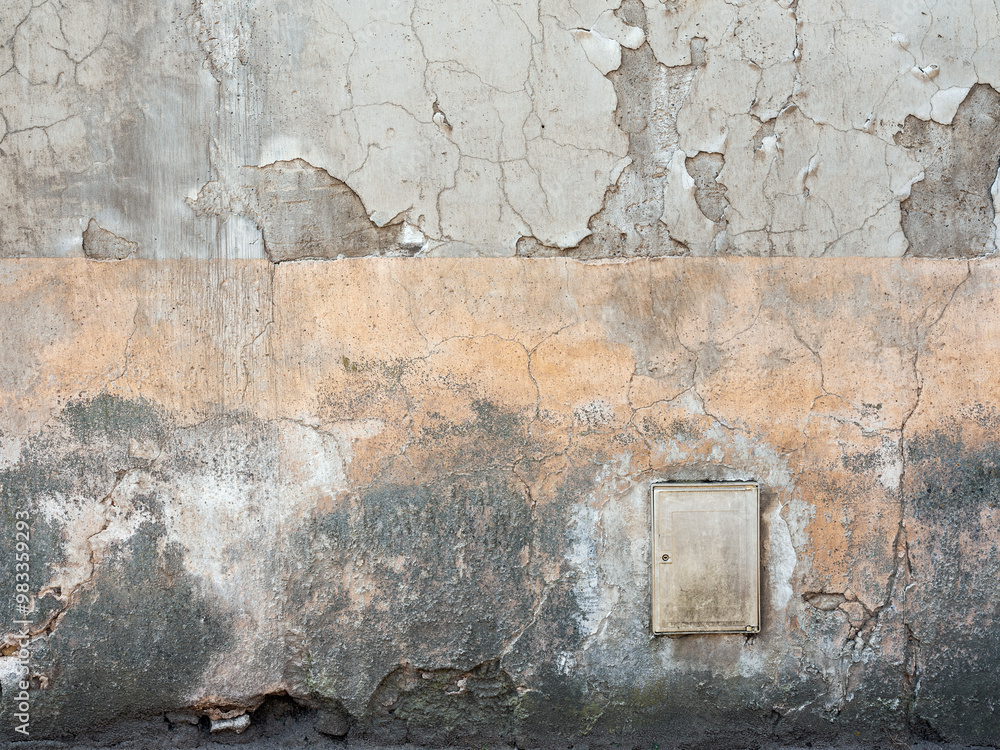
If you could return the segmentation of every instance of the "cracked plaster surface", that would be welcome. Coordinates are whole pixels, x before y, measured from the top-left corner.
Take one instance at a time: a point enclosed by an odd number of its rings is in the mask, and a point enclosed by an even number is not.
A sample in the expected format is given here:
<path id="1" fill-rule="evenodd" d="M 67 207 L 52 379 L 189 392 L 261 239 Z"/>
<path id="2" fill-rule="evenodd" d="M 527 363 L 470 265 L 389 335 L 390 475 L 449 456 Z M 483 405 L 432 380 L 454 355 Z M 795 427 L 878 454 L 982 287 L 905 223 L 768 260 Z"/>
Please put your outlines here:
<path id="1" fill-rule="evenodd" d="M 245 168 L 301 159 L 354 191 L 376 228 L 409 226 L 407 240 L 372 241 L 371 254 L 478 255 L 562 255 L 589 258 L 684 254 L 898 256 L 909 246 L 900 226 L 900 204 L 925 172 L 920 151 L 896 144 L 908 116 L 948 125 L 974 85 L 1000 86 L 1000 15 L 993 0 L 959 2 L 780 0 L 661 2 L 650 0 L 567 2 L 426 4 L 413 0 L 381 6 L 319 1 L 289 6 L 216 0 L 160 3 L 131 11 L 106 0 L 3 1 L 0 32 L 0 158 L 4 159 L 0 253 L 5 256 L 82 255 L 81 236 L 90 221 L 138 246 L 141 257 L 266 257 L 262 216 L 239 205 Z M 724 188 L 725 209 L 706 217 L 686 165 L 708 153 L 725 160 L 715 179 Z M 191 209 L 207 185 L 226 200 L 221 214 Z M 335 240 L 323 253 L 306 247 L 302 257 L 338 257 Z M 982 248 L 972 254 L 993 252 L 996 227 Z"/>
<path id="2" fill-rule="evenodd" d="M 996 545 L 996 381 L 995 320 L 977 313 L 996 289 L 996 263 L 874 259 L 819 268 L 805 259 L 686 259 L 599 265 L 431 259 L 407 271 L 407 258 L 274 265 L 265 261 L 92 263 L 83 259 L 62 264 L 13 260 L 2 283 L 4 330 L 21 358 L 0 371 L 0 469 L 8 492 L 28 492 L 41 539 L 54 542 L 37 581 L 37 673 L 64 726 L 84 726 L 93 712 L 64 692 L 80 662 L 59 649 L 94 641 L 86 622 L 133 583 L 109 573 L 124 561 L 159 550 L 138 575 L 167 566 L 199 606 L 192 623 L 225 622 L 183 681 L 184 693 L 156 694 L 135 710 L 190 711 L 221 719 L 255 708 L 266 694 L 285 692 L 305 701 L 334 700 L 363 726 L 377 727 L 384 682 L 400 668 L 467 672 L 492 663 L 521 695 L 544 695 L 569 684 L 589 710 L 559 726 L 599 733 L 646 721 L 691 728 L 731 709 L 747 719 L 740 732 L 781 725 L 787 732 L 911 729 L 926 720 L 942 738 L 987 740 L 995 683 L 974 681 L 990 664 L 996 581 L 989 558 Z M 765 627 L 757 638 L 650 639 L 648 632 L 648 482 L 713 478 L 761 481 Z M 952 701 L 966 674 L 983 696 L 982 710 Z M 522 735 L 545 711 L 527 698 L 517 708 Z M 162 639 L 171 633 L 156 602 L 140 612 Z M 707 679 L 726 692 L 688 700 Z M 120 653 L 124 661 L 146 658 L 141 650 Z M 143 600 L 161 585 L 142 584 Z"/>
<path id="3" fill-rule="evenodd" d="M 381 6 L 318 2 L 275 9 L 268 3 L 200 2 L 156 4 L 133 14 L 114 4 L 54 0 L 25 7 L 4 1 L 2 17 L 21 21 L 2 30 L 6 60 L 0 80 L 0 109 L 5 123 L 0 144 L 7 162 L 2 246 L 4 256 L 79 254 L 79 234 L 91 217 L 112 233 L 138 243 L 147 257 L 206 256 L 263 257 L 259 223 L 240 213 L 192 216 L 188 203 L 209 181 L 238 192 L 240 169 L 302 158 L 347 184 L 360 197 L 377 227 L 403 220 L 431 239 L 427 253 L 509 255 L 519 235 L 532 235 L 557 246 L 576 245 L 626 161 L 627 139 L 614 123 L 615 93 L 606 75 L 620 65 L 620 43 L 638 47 L 644 35 L 614 17 L 609 2 L 520 4 L 464 3 L 452 7 L 405 2 Z M 44 200 L 29 202 L 22 185 Z"/>
<path id="4" fill-rule="evenodd" d="M 703 153 L 724 154 L 726 164 L 717 179 L 726 186 L 728 205 L 722 232 L 694 213 L 694 199 L 678 163 L 675 189 L 666 191 L 664 220 L 695 255 L 728 252 L 743 255 L 903 255 L 908 245 L 900 227 L 900 202 L 908 197 L 911 185 L 924 176 L 915 152 L 894 145 L 908 115 L 948 124 L 974 83 L 996 84 L 995 57 L 1000 29 L 995 3 L 972 3 L 771 1 L 731 3 L 721 0 L 692 4 L 646 3 L 648 40 L 660 62 L 670 66 L 690 63 L 690 42 L 704 38 L 706 61 L 678 118 L 679 148 L 688 157 Z M 992 251 L 995 235 L 983 252 Z M 965 255 L 964 246 L 953 251 Z"/>

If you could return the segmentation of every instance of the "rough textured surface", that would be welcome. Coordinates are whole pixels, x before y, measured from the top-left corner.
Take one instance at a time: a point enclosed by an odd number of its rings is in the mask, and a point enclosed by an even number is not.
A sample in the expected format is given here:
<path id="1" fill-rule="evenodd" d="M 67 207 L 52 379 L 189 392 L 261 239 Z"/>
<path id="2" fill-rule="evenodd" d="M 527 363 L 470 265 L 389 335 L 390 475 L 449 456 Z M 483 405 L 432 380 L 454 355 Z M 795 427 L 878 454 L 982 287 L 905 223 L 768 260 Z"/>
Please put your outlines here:
<path id="1" fill-rule="evenodd" d="M 411 255 L 423 248 L 426 239 L 412 227 L 397 224 L 379 228 L 370 220 L 358 196 L 341 181 L 299 159 L 286 162 L 278 162 L 262 167 L 240 168 L 237 185 L 225 185 L 214 181 L 203 186 L 197 197 L 189 202 L 196 214 L 217 217 L 224 221 L 237 217 L 250 219 L 261 232 L 261 241 L 268 258 L 274 262 L 300 259 L 354 257 L 369 255 Z"/>
<path id="2" fill-rule="evenodd" d="M 259 738 L 276 705 L 302 718 L 301 730 L 394 743 L 584 743 L 702 742 L 719 746 L 810 737 L 923 738 L 990 745 L 998 741 L 996 665 L 998 462 L 994 395 L 1000 358 L 993 307 L 1000 268 L 993 262 L 750 260 L 680 259 L 591 266 L 569 261 L 364 259 L 337 263 L 8 261 L 0 289 L 5 358 L 0 386 L 0 482 L 5 526 L 23 508 L 33 517 L 33 737 L 133 731 L 159 742 L 252 712 L 247 739 Z M 762 485 L 763 625 L 760 636 L 650 637 L 649 481 L 749 478 Z M 15 656 L 2 658 L 5 696 Z M 5 546 L 0 561 L 8 578 L 14 558 Z M 14 619 L 11 599 L 2 598 L 5 622 Z"/>
<path id="3" fill-rule="evenodd" d="M 913 255 L 954 257 L 982 255 L 992 250 L 991 242 L 996 233 L 993 191 L 1000 168 L 1000 93 L 987 86 L 976 85 L 959 107 L 950 126 L 908 117 L 903 131 L 896 136 L 896 143 L 915 151 L 925 170 L 925 178 L 913 186 L 910 197 L 902 204 L 904 232 L 910 244 L 909 253 Z"/>
<path id="4" fill-rule="evenodd" d="M 997 161 L 989 124 L 997 118 L 995 88 L 1000 87 L 1000 14 L 995 0 L 926 3 L 913 0 L 686 0 L 619 0 L 433 3 L 405 0 L 387 6 L 318 0 L 278 6 L 264 0 L 180 0 L 136 6 L 103 0 L 1 0 L 0 16 L 0 257 L 81 256 L 88 222 L 139 245 L 136 254 L 146 258 L 219 257 L 287 259 L 385 254 L 566 256 L 580 259 L 676 255 L 897 256 L 910 253 L 965 257 L 995 252 L 994 191 Z M 343 210 L 357 231 L 347 239 L 328 225 Z M 306 164 L 295 183 L 287 165 Z M 314 226 L 302 233 L 291 228 L 298 220 Z M 276 166 L 268 177 L 251 171 Z"/>
<path id="5" fill-rule="evenodd" d="M 18 615 L 29 614 L 31 738 L 126 747 L 352 743 L 574 748 L 742 747 L 827 742 L 1000 744 L 997 615 L 1000 604 L 1000 428 L 997 236 L 1000 153 L 1000 0 L 434 0 L 246 0 L 0 0 L 0 531 L 0 619 L 0 744 L 17 736 Z M 762 488 L 762 631 L 757 637 L 650 635 L 649 483 L 670 480 L 758 480 Z M 27 514 L 31 541 L 15 536 Z"/>
<path id="6" fill-rule="evenodd" d="M 135 254 L 138 249 L 137 243 L 129 241 L 101 228 L 92 218 L 82 236 L 84 254 L 89 258 L 97 260 L 123 260 Z"/>

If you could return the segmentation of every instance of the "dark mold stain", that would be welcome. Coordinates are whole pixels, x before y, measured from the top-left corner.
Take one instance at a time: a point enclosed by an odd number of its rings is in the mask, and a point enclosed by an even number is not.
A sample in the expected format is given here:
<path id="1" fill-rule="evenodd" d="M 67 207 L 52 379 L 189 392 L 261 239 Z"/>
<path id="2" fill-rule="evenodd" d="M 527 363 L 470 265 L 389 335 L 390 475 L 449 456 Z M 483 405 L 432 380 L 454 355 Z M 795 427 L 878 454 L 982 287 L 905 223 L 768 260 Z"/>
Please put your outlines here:
<path id="1" fill-rule="evenodd" d="M 66 613 L 40 651 L 35 669 L 49 676 L 49 688 L 35 692 L 32 705 L 34 732 L 50 736 L 101 734 L 101 728 L 142 718 L 184 705 L 189 690 L 196 685 L 215 654 L 224 652 L 231 642 L 231 622 L 200 595 L 197 581 L 185 570 L 180 550 L 171 544 L 162 545 L 163 527 L 146 523 L 131 537 L 128 547 L 116 549 L 112 556 L 100 563 L 94 577 Z"/>
<path id="2" fill-rule="evenodd" d="M 909 635 L 916 665 L 909 720 L 918 736 L 972 744 L 996 744 L 1000 739 L 1000 687 L 996 679 L 996 666 L 1000 661 L 1000 640 L 996 635 L 1000 617 L 1000 472 L 1000 442 L 993 441 L 1000 419 L 993 411 L 977 410 L 970 420 L 955 419 L 935 432 L 907 440 L 907 485 L 909 541 L 915 585 L 906 602 L 908 618 L 912 625 Z"/>
<path id="3" fill-rule="evenodd" d="M 406 660 L 455 665 L 482 663 L 500 652 L 506 640 L 529 620 L 534 597 L 529 556 L 534 541 L 530 507 L 523 491 L 510 472 L 483 472 L 411 485 L 381 484 L 311 517 L 296 534 L 291 548 L 308 563 L 290 572 L 288 592 L 292 606 L 298 611 L 304 639 L 298 687 L 304 695 L 338 698 L 346 692 L 357 694 L 371 692 L 387 673 Z M 351 592 L 347 572 L 361 579 L 359 592 Z"/>
<path id="4" fill-rule="evenodd" d="M 183 705 L 186 694 L 210 664 L 212 657 L 229 647 L 231 627 L 226 617 L 201 596 L 197 582 L 184 568 L 180 549 L 165 541 L 161 502 L 155 491 L 130 495 L 130 501 L 155 520 L 143 522 L 126 545 L 114 545 L 107 556 L 97 561 L 91 578 L 79 586 L 68 605 L 56 597 L 71 594 L 62 590 L 36 600 L 37 608 L 29 616 L 35 630 L 47 625 L 47 633 L 32 640 L 31 738 L 90 737 L 96 742 L 102 734 Z M 36 597 L 56 568 L 66 563 L 60 546 L 65 533 L 58 520 L 48 521 L 40 511 L 40 501 L 74 503 L 77 496 L 93 501 L 108 497 L 128 470 L 141 469 L 155 479 L 161 476 L 148 460 L 129 451 L 136 443 L 162 445 L 170 426 L 148 403 L 103 396 L 69 404 L 55 421 L 26 442 L 18 463 L 0 474 L 0 513 L 5 528 L 11 528 L 18 511 L 31 513 L 30 590 Z M 0 597 L 6 632 L 16 630 L 11 621 L 20 618 L 11 597 Z M 13 550 L 6 544 L 0 550 L 0 563 L 6 580 L 13 580 Z M 0 718 L 6 728 L 14 726 L 9 702 L 2 703 Z M 12 740 L 20 737 L 4 730 Z"/>
<path id="5" fill-rule="evenodd" d="M 558 481 L 539 498 L 530 491 L 552 449 L 531 436 L 529 417 L 473 397 L 469 421 L 457 424 L 429 415 L 402 457 L 396 457 L 373 482 L 319 501 L 276 542 L 249 528 L 247 540 L 281 551 L 269 561 L 290 625 L 282 643 L 289 695 L 267 697 L 244 737 L 350 737 L 388 743 L 448 744 L 505 742 L 536 747 L 581 737 L 588 743 L 690 743 L 714 747 L 769 741 L 816 740 L 885 728 L 896 735 L 985 743 L 995 741 L 1000 698 L 992 672 L 1000 656 L 994 625 L 1000 600 L 999 538 L 990 520 L 1000 509 L 1000 443 L 969 438 L 966 428 L 991 436 L 1000 422 L 988 409 L 907 441 L 904 500 L 913 586 L 880 613 L 871 634 L 906 641 L 903 663 L 884 657 L 849 674 L 850 698 L 831 710 L 793 711 L 788 707 L 828 704 L 831 684 L 789 653 L 764 686 L 758 677 L 724 677 L 704 666 L 723 655 L 766 646 L 767 630 L 754 640 L 702 636 L 648 641 L 647 622 L 633 622 L 639 647 L 614 669 L 629 671 L 631 681 L 605 679 L 600 644 L 573 668 L 559 658 L 583 652 L 581 571 L 565 567 L 574 511 L 595 489 L 594 478 L 619 433 L 577 438 Z M 185 708 L 185 697 L 236 638 L 231 618 L 203 595 L 177 547 L 165 541 L 161 489 L 184 474 L 234 477 L 263 505 L 277 476 L 279 427 L 233 413 L 181 430 L 147 404 L 103 397 L 69 405 L 57 421 L 26 443 L 19 462 L 0 475 L 2 521 L 12 525 L 18 508 L 36 510 L 41 496 L 105 498 L 126 471 L 139 469 L 152 477 L 151 490 L 129 496 L 151 517 L 126 544 L 111 548 L 48 636 L 36 640 L 35 670 L 49 685 L 33 689 L 33 723 L 39 734 L 101 743 L 126 727 Z M 845 638 L 850 630 L 844 593 L 817 590 L 800 594 L 802 638 Z M 59 557 L 63 528 L 33 519 L 33 592 L 46 582 Z M 348 377 L 372 380 L 395 398 L 401 371 L 348 361 L 342 368 Z M 841 462 L 862 488 L 885 467 L 881 452 L 846 455 Z M 661 439 L 696 440 L 698 426 L 680 420 L 667 426 Z M 192 742 L 205 740 L 206 727 L 160 720 L 160 731 L 188 733 Z M 701 464 L 658 468 L 658 474 L 715 475 Z M 664 676 L 656 667 L 669 649 L 676 668 Z M 564 565 L 560 578 L 545 583 L 545 565 Z M 9 551 L 0 551 L 4 573 L 14 571 Z M 646 598 L 618 605 L 642 613 Z M 133 447 L 153 444 L 157 459 Z M 56 613 L 55 596 L 41 602 Z M 405 468 L 411 455 L 421 468 Z M 764 492 L 765 508 L 777 500 Z"/>

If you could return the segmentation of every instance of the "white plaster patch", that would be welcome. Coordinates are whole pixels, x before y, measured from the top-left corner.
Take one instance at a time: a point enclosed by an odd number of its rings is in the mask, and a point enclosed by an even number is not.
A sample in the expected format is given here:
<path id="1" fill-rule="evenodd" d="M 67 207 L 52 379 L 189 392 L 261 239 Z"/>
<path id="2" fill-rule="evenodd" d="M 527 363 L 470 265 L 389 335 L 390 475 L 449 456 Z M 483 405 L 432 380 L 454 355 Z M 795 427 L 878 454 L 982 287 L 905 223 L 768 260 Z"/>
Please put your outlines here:
<path id="1" fill-rule="evenodd" d="M 15 656 L 9 656 L 5 657 L 0 657 L 0 689 L 5 696 L 10 696 L 17 692 L 18 684 L 23 673 L 22 664 Z"/>
<path id="2" fill-rule="evenodd" d="M 576 572 L 573 588 L 574 595 L 579 606 L 577 620 L 580 631 L 585 637 L 597 634 L 604 615 L 601 586 L 598 571 L 599 540 L 594 532 L 599 526 L 599 509 L 593 505 L 588 503 L 580 503 L 575 510 L 570 525 L 570 535 L 572 540 L 565 560 Z"/>
<path id="3" fill-rule="evenodd" d="M 569 529 L 570 542 L 565 561 L 571 570 L 572 591 L 579 607 L 577 614 L 578 629 L 584 636 L 583 652 L 605 646 L 609 637 L 617 643 L 621 640 L 618 634 L 612 635 L 610 622 L 619 609 L 632 610 L 636 607 L 635 589 L 642 576 L 641 571 L 648 556 L 645 503 L 636 493 L 642 494 L 632 478 L 632 455 L 624 452 L 599 468 L 594 477 L 594 486 L 600 489 L 576 505 Z M 577 662 L 577 656 L 567 654 L 562 663 L 570 670 Z M 632 544 L 624 543 L 631 538 Z"/>
<path id="4" fill-rule="evenodd" d="M 589 60 L 604 75 L 618 69 L 621 63 L 621 48 L 618 42 L 594 31 L 582 30 L 578 29 L 573 32 L 574 36 L 583 48 Z"/>
<path id="5" fill-rule="evenodd" d="M 744 648 L 740 650 L 737 666 L 737 672 L 742 677 L 747 678 L 764 674 L 769 669 L 765 655 L 761 649 Z"/>
<path id="6" fill-rule="evenodd" d="M 283 486 L 281 503 L 269 499 L 258 482 L 235 471 L 218 471 L 214 473 L 185 473 L 173 484 L 164 500 L 163 516 L 167 529 L 167 539 L 185 548 L 184 564 L 216 598 L 232 603 L 242 602 L 247 580 L 263 574 L 256 566 L 246 567 L 247 551 L 233 552 L 252 547 L 251 559 L 260 559 L 261 549 L 273 545 L 277 532 L 297 520 L 303 509 L 314 505 L 318 497 L 334 495 L 347 489 L 343 449 L 340 438 L 293 422 L 281 422 L 280 480 Z"/>
<path id="7" fill-rule="evenodd" d="M 16 436 L 4 436 L 0 438 L 0 471 L 9 469 L 17 464 L 20 459 L 22 444 L 21 438 Z"/>
<path id="8" fill-rule="evenodd" d="M 74 590 L 92 576 L 95 562 L 101 559 L 111 545 L 125 542 L 132 537 L 141 525 L 154 520 L 148 511 L 133 504 L 131 496 L 149 491 L 151 483 L 150 475 L 140 471 L 129 471 L 118 483 L 106 498 L 75 496 L 65 496 L 60 493 L 36 497 L 37 513 L 48 523 L 63 529 L 62 550 L 64 560 L 58 567 L 53 567 L 51 575 L 41 591 L 58 588 L 62 591 L 61 598 L 67 599 Z"/>
<path id="9" fill-rule="evenodd" d="M 594 32 L 614 40 L 624 47 L 630 49 L 638 49 L 646 40 L 645 34 L 641 28 L 630 26 L 622 21 L 612 10 L 606 10 L 600 16 L 591 29 Z"/>
<path id="10" fill-rule="evenodd" d="M 998 168 L 996 177 L 991 187 L 991 196 L 995 214 L 993 236 L 993 247 L 992 252 L 995 253 L 1000 249 L 1000 168 Z"/>
<path id="11" fill-rule="evenodd" d="M 952 87 L 947 89 L 943 89 L 934 94 L 931 99 L 931 120 L 943 124 L 951 123 L 959 107 L 971 89 L 967 87 Z"/>
<path id="12" fill-rule="evenodd" d="M 884 452 L 884 465 L 878 477 L 879 481 L 887 490 L 896 491 L 899 489 L 902 475 L 903 464 L 901 455 L 898 450 Z"/>
<path id="13" fill-rule="evenodd" d="M 427 247 L 427 238 L 418 228 L 408 223 L 404 223 L 399 236 L 399 243 L 400 247 L 407 251 L 418 252 Z"/>
<path id="14" fill-rule="evenodd" d="M 776 503 L 768 521 L 768 558 L 771 604 L 774 612 L 784 612 L 793 595 L 791 581 L 797 558 L 788 523 L 781 514 L 784 505 Z"/>

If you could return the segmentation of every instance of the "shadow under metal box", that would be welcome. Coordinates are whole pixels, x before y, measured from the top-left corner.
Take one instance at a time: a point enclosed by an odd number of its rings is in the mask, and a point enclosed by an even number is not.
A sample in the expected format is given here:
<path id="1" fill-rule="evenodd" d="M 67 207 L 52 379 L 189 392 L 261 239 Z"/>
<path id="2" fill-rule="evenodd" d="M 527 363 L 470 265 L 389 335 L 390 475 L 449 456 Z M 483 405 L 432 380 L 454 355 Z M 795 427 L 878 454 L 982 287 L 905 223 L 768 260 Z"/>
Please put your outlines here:
<path id="1" fill-rule="evenodd" d="M 759 487 L 753 482 L 734 483 L 675 484 L 661 483 L 652 485 L 652 626 L 655 634 L 728 633 L 756 633 L 760 628 Z"/>

